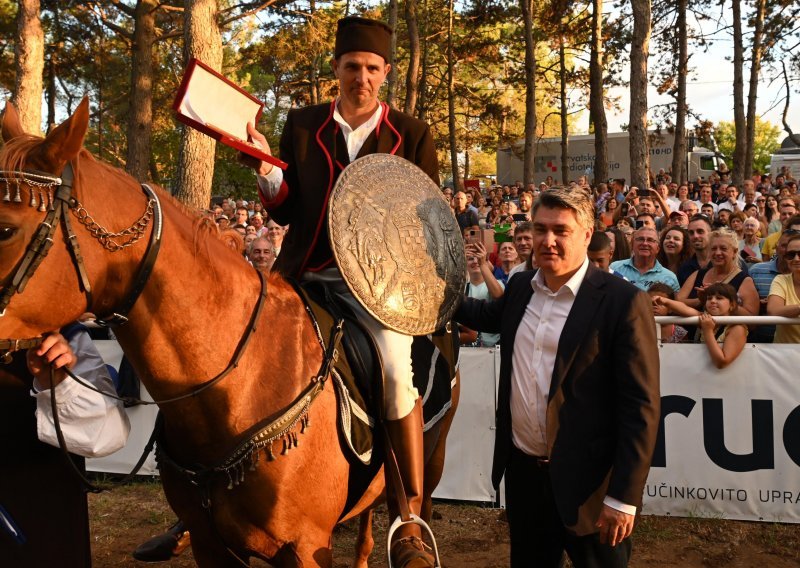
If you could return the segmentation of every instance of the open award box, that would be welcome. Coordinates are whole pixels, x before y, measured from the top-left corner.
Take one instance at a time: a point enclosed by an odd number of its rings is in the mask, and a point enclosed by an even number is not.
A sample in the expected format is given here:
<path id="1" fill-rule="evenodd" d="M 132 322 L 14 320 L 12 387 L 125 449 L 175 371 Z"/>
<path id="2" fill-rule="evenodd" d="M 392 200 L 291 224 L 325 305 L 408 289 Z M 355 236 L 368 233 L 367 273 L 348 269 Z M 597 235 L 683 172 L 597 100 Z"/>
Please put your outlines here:
<path id="1" fill-rule="evenodd" d="M 224 144 L 285 170 L 288 165 L 279 159 L 266 153 L 250 141 L 247 131 L 247 123 L 257 124 L 264 106 L 259 100 L 196 58 L 192 58 L 187 67 L 173 105 L 179 121 L 198 130 Z"/>

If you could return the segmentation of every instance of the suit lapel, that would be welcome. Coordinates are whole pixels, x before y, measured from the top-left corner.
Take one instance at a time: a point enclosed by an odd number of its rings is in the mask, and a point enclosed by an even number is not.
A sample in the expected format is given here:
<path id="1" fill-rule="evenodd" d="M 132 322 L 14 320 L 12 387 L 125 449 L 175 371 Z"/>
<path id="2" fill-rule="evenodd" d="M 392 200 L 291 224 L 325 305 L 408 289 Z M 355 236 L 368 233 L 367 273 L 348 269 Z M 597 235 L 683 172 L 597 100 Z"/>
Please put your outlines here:
<path id="1" fill-rule="evenodd" d="M 501 372 L 498 393 L 499 409 L 502 415 L 509 418 L 509 429 L 510 427 L 510 397 L 511 375 L 511 363 L 516 335 L 518 327 L 534 292 L 530 282 L 530 278 L 522 278 L 521 286 L 512 292 L 510 289 L 505 292 L 509 295 L 505 304 L 511 308 L 503 313 L 502 335 L 504 339 L 501 343 L 501 358 L 503 362 L 507 362 L 507 372 Z M 530 272 L 531 278 L 535 272 Z"/>
<path id="2" fill-rule="evenodd" d="M 508 343 L 513 347 L 516 333 L 519 325 L 534 292 L 530 279 L 524 279 L 524 284 L 520 294 L 520 298 L 512 303 L 515 309 L 504 323 L 503 336 L 508 336 L 510 340 Z M 532 276 L 536 272 L 531 272 Z"/>
<path id="3" fill-rule="evenodd" d="M 601 289 L 602 281 L 599 277 L 600 271 L 591 265 L 582 283 L 566 321 L 560 339 L 552 376 L 548 400 L 553 400 L 575 358 L 604 293 Z"/>

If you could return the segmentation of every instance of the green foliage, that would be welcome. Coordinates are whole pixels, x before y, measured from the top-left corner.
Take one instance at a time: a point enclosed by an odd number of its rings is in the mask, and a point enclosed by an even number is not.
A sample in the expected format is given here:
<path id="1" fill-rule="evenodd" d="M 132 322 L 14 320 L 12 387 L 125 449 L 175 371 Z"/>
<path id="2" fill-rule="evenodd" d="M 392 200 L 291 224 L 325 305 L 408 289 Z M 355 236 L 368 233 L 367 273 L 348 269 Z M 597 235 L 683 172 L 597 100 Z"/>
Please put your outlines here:
<path id="1" fill-rule="evenodd" d="M 17 10 L 17 3 L 10 0 L 0 0 L 0 88 L 10 94 L 14 86 L 14 44 L 13 39 L 15 35 L 16 25 L 15 21 Z M 8 96 L 3 93 L 4 98 Z"/>
<path id="2" fill-rule="evenodd" d="M 234 20 L 235 16 L 264 5 L 257 1 L 220 0 L 220 22 L 225 22 L 223 74 L 262 100 L 266 106 L 258 127 L 275 150 L 289 108 L 328 101 L 337 95 L 337 84 L 330 67 L 337 19 L 347 12 L 386 18 L 386 3 L 345 0 L 279 0 L 253 17 Z M 88 95 L 92 104 L 91 127 L 85 144 L 104 161 L 123 167 L 127 149 L 127 122 L 130 111 L 131 56 L 134 0 L 110 2 L 61 2 L 42 0 L 42 22 L 46 33 L 47 57 L 55 55 L 56 121 L 60 121 L 73 111 L 82 96 Z M 455 64 L 454 92 L 456 135 L 459 156 L 469 156 L 470 173 L 491 173 L 496 148 L 521 139 L 524 127 L 525 80 L 522 23 L 518 0 L 470 0 L 456 4 L 453 36 Z M 537 137 L 560 136 L 559 37 L 565 41 L 569 129 L 578 119 L 588 103 L 587 63 L 591 7 L 589 0 L 546 0 L 535 3 Z M 158 35 L 171 37 L 157 42 L 153 50 L 153 129 L 150 173 L 154 180 L 168 187 L 175 177 L 182 126 L 175 120 L 171 105 L 184 68 L 182 0 L 163 0 L 155 16 Z M 447 83 L 448 0 L 418 2 L 418 21 L 422 51 L 421 86 L 416 114 L 430 124 L 439 153 L 443 179 L 450 176 Z M 654 0 L 653 78 L 661 92 L 674 93 L 675 14 L 673 1 Z M 630 37 L 630 18 L 628 2 L 613 8 L 607 3 L 603 42 L 606 86 L 621 84 Z M 226 147 L 216 148 L 215 192 L 253 198 L 255 190 L 251 172 L 237 163 L 235 152 Z M 13 53 L 17 4 L 14 0 L 0 0 L 0 90 L 7 97 L 14 83 Z M 401 109 L 405 101 L 405 77 L 409 62 L 409 40 L 401 4 L 397 28 L 396 105 Z M 755 168 L 762 169 L 777 142 L 778 128 L 759 120 L 757 126 Z M 697 23 L 711 0 L 690 0 L 691 21 Z M 782 6 L 784 18 L 795 17 L 799 10 L 787 0 L 769 0 L 770 7 Z M 669 126 L 675 105 L 665 105 L 663 109 L 651 109 L 651 114 Z M 732 143 L 726 148 L 726 129 L 732 129 L 723 122 L 716 131 L 722 151 L 732 155 Z M 800 69 L 800 55 L 789 53 L 786 58 L 791 75 Z M 704 48 L 707 40 L 692 30 L 691 46 Z M 45 65 L 46 82 L 52 69 Z M 784 30 L 774 22 L 767 27 Z M 608 107 L 616 102 L 606 98 Z"/>
<path id="3" fill-rule="evenodd" d="M 770 162 L 770 157 L 780 146 L 779 137 L 781 133 L 780 127 L 757 117 L 755 126 L 754 157 L 753 169 L 759 171 L 765 171 Z M 724 121 L 717 124 L 714 134 L 721 153 L 726 156 L 733 156 L 735 144 L 735 126 L 733 122 Z M 729 164 L 730 169 L 734 167 Z"/>

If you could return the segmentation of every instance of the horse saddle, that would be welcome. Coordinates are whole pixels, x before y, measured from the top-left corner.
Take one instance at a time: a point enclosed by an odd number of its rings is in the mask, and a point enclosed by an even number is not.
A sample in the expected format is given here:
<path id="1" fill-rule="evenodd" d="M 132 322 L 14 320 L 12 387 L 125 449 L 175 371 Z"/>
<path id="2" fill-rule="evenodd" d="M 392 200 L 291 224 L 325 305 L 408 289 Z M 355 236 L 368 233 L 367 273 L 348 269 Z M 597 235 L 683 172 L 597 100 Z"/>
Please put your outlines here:
<path id="1" fill-rule="evenodd" d="M 341 350 L 334 357 L 331 373 L 331 379 L 334 385 L 339 403 L 339 420 L 344 441 L 356 458 L 366 465 L 371 462 L 373 450 L 373 432 L 382 402 L 382 384 L 383 370 L 379 351 L 371 334 L 358 319 L 347 303 L 324 282 L 314 281 L 293 284 L 306 305 L 306 309 L 318 333 L 318 337 L 325 348 L 332 328 L 340 320 L 344 320 L 344 333 L 340 344 Z"/>
<path id="2" fill-rule="evenodd" d="M 307 281 L 300 284 L 293 282 L 317 331 L 321 343 L 325 346 L 335 322 L 343 319 L 345 323 L 339 356 L 333 362 L 332 376 L 340 406 L 339 418 L 344 439 L 353 454 L 364 464 L 369 464 L 373 456 L 373 432 L 377 417 L 382 416 L 383 392 L 383 370 L 380 353 L 373 337 L 344 298 L 324 281 Z M 449 324 L 428 335 L 414 336 L 411 352 L 413 383 L 423 399 L 424 431 L 434 427 L 446 414 L 452 404 L 452 390 L 457 369 L 459 344 L 457 333 L 453 333 Z"/>

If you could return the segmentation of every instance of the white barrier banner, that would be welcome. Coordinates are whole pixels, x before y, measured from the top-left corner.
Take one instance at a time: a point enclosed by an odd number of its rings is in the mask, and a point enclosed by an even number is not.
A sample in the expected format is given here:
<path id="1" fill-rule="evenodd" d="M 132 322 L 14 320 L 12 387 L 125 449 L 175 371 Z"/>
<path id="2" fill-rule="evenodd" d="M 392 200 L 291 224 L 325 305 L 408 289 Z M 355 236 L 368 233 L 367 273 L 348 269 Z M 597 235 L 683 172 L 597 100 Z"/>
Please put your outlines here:
<path id="1" fill-rule="evenodd" d="M 800 523 L 800 345 L 749 345 L 727 369 L 719 370 L 712 366 L 705 345 L 665 345 L 661 347 L 662 428 L 644 495 L 644 514 L 683 516 L 715 516 L 740 520 Z M 461 349 L 461 400 L 448 438 L 444 474 L 433 497 L 469 501 L 491 502 L 498 498 L 490 481 L 499 354 L 495 349 Z M 127 473 L 140 455 L 155 419 L 155 406 L 128 409 L 133 428 L 127 447 L 106 458 L 86 461 L 88 470 Z M 98 342 L 107 361 L 116 367 L 122 354 L 114 342 Z M 152 455 L 141 473 L 157 473 Z"/>
<path id="2" fill-rule="evenodd" d="M 496 495 L 491 483 L 491 471 L 495 433 L 496 381 L 499 351 L 493 348 L 461 348 L 459 359 L 459 366 L 461 375 L 460 396 L 458 407 L 447 440 L 445 462 L 442 478 L 433 494 L 435 498 L 484 502 L 496 501 Z"/>
<path id="3" fill-rule="evenodd" d="M 643 514 L 687 516 L 717 516 L 729 519 L 800 523 L 800 345 L 758 345 L 750 344 L 730 366 L 721 370 L 713 367 L 705 345 L 664 345 L 661 349 L 662 428 L 644 496 Z"/>

